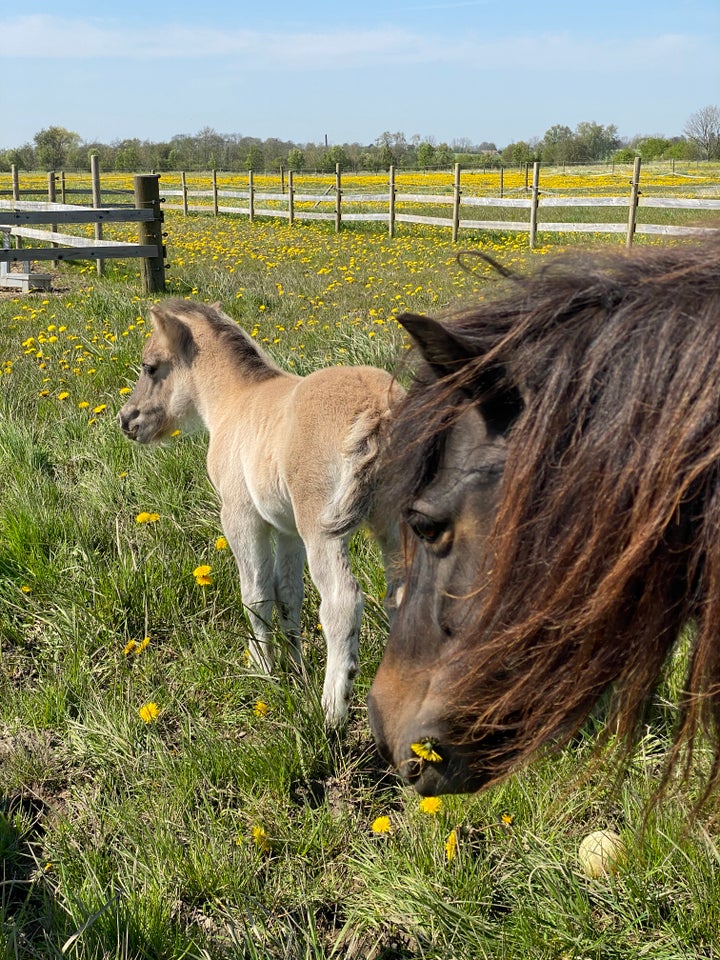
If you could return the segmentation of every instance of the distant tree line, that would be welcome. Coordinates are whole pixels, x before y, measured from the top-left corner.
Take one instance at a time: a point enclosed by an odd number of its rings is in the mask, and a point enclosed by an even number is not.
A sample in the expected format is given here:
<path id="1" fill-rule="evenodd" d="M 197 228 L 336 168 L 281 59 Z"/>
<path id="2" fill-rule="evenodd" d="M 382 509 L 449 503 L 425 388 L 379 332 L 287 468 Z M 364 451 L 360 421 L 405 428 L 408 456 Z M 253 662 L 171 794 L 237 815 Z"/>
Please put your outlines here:
<path id="1" fill-rule="evenodd" d="M 399 169 L 445 169 L 457 162 L 468 168 L 520 164 L 537 160 L 549 164 L 581 164 L 612 160 L 632 160 L 636 155 L 647 161 L 662 159 L 720 159 L 720 107 L 707 106 L 690 117 L 681 136 L 638 136 L 623 142 L 614 125 L 604 126 L 594 122 L 581 122 L 573 129 L 564 125 L 552 126 L 541 139 L 514 142 L 500 149 L 493 143 L 460 139 L 448 144 L 413 136 L 408 140 L 402 132 L 384 132 L 371 144 L 350 143 L 334 145 L 311 143 L 302 144 L 271 138 L 265 140 L 234 134 L 222 134 L 207 126 L 194 135 L 178 134 L 165 143 L 134 139 L 117 140 L 109 144 L 83 141 L 79 134 L 57 125 L 39 131 L 29 144 L 0 151 L 0 170 L 8 171 L 13 163 L 23 170 L 88 170 L 90 155 L 97 154 L 102 171 L 133 172 L 143 170 L 167 171 L 171 170 L 202 171 L 207 170 L 273 172 L 280 170 L 333 172 L 339 163 L 341 170 L 385 171 L 392 165 Z"/>

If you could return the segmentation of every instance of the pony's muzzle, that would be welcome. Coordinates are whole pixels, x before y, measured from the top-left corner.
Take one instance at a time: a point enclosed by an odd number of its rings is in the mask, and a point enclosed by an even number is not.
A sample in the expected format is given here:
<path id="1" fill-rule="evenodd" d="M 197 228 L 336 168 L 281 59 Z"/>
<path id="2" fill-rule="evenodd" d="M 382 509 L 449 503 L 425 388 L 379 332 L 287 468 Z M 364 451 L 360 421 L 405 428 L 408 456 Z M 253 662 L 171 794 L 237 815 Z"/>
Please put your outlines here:
<path id="1" fill-rule="evenodd" d="M 472 792 L 482 785 L 482 778 L 476 778 L 470 771 L 461 753 L 447 743 L 446 731 L 440 729 L 437 724 L 423 723 L 419 717 L 414 717 L 411 728 L 404 726 L 396 727 L 393 722 L 398 717 L 389 717 L 387 725 L 378 704 L 371 692 L 368 698 L 368 716 L 371 729 L 379 752 L 401 777 L 421 795 L 428 796 L 451 793 Z"/>

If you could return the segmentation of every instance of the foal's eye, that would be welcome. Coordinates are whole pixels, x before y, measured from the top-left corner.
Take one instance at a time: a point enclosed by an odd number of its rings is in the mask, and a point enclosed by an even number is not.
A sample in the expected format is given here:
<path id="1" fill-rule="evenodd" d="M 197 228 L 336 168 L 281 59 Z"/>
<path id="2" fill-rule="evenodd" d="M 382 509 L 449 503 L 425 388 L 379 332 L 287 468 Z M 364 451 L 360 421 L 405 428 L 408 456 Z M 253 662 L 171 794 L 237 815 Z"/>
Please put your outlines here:
<path id="1" fill-rule="evenodd" d="M 152 377 L 156 374 L 159 366 L 159 364 L 151 362 L 142 362 L 142 371 L 147 375 Z"/>

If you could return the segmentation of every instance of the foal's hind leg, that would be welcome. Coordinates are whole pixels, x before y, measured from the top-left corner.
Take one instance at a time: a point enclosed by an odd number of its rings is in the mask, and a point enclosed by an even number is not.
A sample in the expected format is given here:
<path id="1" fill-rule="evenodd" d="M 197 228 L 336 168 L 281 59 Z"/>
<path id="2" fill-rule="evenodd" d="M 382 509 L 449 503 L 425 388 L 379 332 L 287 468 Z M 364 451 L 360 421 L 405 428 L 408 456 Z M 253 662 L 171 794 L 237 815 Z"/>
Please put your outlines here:
<path id="1" fill-rule="evenodd" d="M 281 628 L 288 641 L 288 655 L 299 670 L 302 665 L 302 655 L 300 625 L 301 613 L 304 591 L 303 576 L 305 560 L 305 548 L 299 537 L 277 533 L 274 572 L 275 597 Z"/>
<path id="2" fill-rule="evenodd" d="M 333 727 L 340 726 L 346 715 L 358 666 L 358 641 L 363 608 L 363 594 L 350 568 L 347 543 L 347 539 L 330 539 L 316 536 L 305 541 L 310 574 L 321 598 L 319 617 L 325 636 L 327 648 L 327 661 L 322 702 L 327 724 Z"/>
<path id="3" fill-rule="evenodd" d="M 367 525 L 381 550 L 386 584 L 386 589 L 383 604 L 387 617 L 391 623 L 402 596 L 402 590 L 404 582 L 404 565 L 401 547 L 400 526 L 395 516 L 389 516 L 387 511 L 376 508 L 367 519 Z"/>
<path id="4" fill-rule="evenodd" d="M 258 668 L 268 673 L 272 672 L 274 664 L 274 644 L 272 632 L 272 617 L 275 601 L 273 570 L 274 561 L 271 528 L 258 515 L 223 507 L 221 513 L 221 524 L 236 561 L 239 574 L 241 595 L 253 633 L 249 646 L 251 662 Z"/>

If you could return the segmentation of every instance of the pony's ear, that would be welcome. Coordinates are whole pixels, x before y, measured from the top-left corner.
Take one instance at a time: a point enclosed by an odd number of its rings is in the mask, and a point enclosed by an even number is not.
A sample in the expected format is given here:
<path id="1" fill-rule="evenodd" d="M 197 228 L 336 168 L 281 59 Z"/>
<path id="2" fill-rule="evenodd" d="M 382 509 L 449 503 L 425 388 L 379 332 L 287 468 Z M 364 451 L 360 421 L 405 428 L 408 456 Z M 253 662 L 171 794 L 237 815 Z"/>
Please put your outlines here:
<path id="1" fill-rule="evenodd" d="M 155 333 L 163 340 L 172 354 L 181 357 L 190 362 L 196 352 L 195 342 L 188 326 L 163 305 L 157 305 L 151 308 L 151 314 Z"/>
<path id="2" fill-rule="evenodd" d="M 397 318 L 410 335 L 425 360 L 439 379 L 458 372 L 461 367 L 477 356 L 469 349 L 462 340 L 437 321 L 424 315 L 405 313 Z"/>
<path id="3" fill-rule="evenodd" d="M 509 378 L 504 364 L 497 362 L 485 365 L 475 376 L 458 382 L 458 389 L 479 406 L 490 435 L 504 435 L 521 414 L 525 406 L 521 390 Z M 411 336 L 424 358 L 439 379 L 459 372 L 471 361 L 478 359 L 478 353 L 466 342 L 439 322 L 423 315 L 403 314 L 397 318 Z"/>

